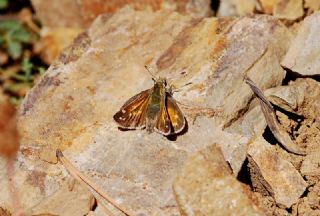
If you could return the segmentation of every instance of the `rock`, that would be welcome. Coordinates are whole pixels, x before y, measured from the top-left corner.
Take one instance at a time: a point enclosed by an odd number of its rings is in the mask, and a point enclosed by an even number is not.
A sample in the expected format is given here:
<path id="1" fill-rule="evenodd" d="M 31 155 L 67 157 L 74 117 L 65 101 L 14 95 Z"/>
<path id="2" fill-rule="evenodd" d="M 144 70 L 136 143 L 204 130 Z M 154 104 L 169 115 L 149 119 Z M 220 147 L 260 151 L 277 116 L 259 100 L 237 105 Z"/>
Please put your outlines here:
<path id="1" fill-rule="evenodd" d="M 85 215 L 91 210 L 94 203 L 94 199 L 90 192 L 84 187 L 75 182 L 71 186 L 66 183 L 60 187 L 60 189 L 50 196 L 41 201 L 38 205 L 32 207 L 28 215 L 38 215 L 43 214 L 64 216 L 75 215 Z"/>
<path id="2" fill-rule="evenodd" d="M 221 0 L 217 14 L 217 16 L 241 16 L 251 14 L 253 14 L 255 10 L 258 5 L 258 2 L 255 0 Z"/>
<path id="3" fill-rule="evenodd" d="M 270 193 L 275 200 L 277 204 L 286 208 L 290 208 L 294 203 L 296 203 L 307 187 L 307 183 L 303 179 L 299 173 L 294 167 L 291 163 L 279 157 L 276 152 L 274 148 L 262 138 L 258 138 L 251 143 L 248 148 L 248 154 L 249 162 L 251 166 L 251 172 L 256 174 L 252 179 L 254 187 L 261 187 L 265 189 L 269 193 Z"/>
<path id="4" fill-rule="evenodd" d="M 61 2 L 52 1 L 46 2 L 37 0 L 33 0 L 32 3 L 37 13 L 37 16 L 41 21 L 44 26 L 41 30 L 41 41 L 37 45 L 36 49 L 40 54 L 42 60 L 48 64 L 51 64 L 61 52 L 65 48 L 70 45 L 72 41 L 80 32 L 84 31 L 85 27 L 88 27 L 97 16 L 106 12 L 110 16 L 121 8 L 126 5 L 130 5 L 139 11 L 147 8 L 151 8 L 156 11 L 157 10 L 164 9 L 190 15 L 194 17 L 205 17 L 211 15 L 210 0 L 186 1 L 167 1 L 160 0 L 152 1 L 145 0 L 144 2 L 140 0 L 122 1 L 114 1 L 94 0 L 96 1 L 84 0 L 80 1 L 74 0 L 68 0 Z M 64 13 L 64 8 L 68 8 L 68 13 Z M 1 63 L 1 51 L 0 53 L 0 65 Z"/>
<path id="5" fill-rule="evenodd" d="M 79 34 L 84 30 L 80 28 L 71 28 L 59 27 L 53 28 L 43 27 L 40 32 L 41 36 L 40 42 L 36 44 L 36 52 L 39 52 L 42 60 L 48 64 L 50 64 L 59 56 L 62 51 L 62 50 L 71 45 L 74 39 Z"/>
<path id="6" fill-rule="evenodd" d="M 295 20 L 303 16 L 304 13 L 303 8 L 303 0 L 289 0 L 291 1 L 283 0 L 278 0 L 275 5 L 273 9 L 273 15 L 278 18 L 280 19 Z"/>
<path id="7" fill-rule="evenodd" d="M 320 214 L 320 209 L 318 208 L 320 201 L 320 195 L 319 197 L 320 191 L 320 185 L 319 180 L 318 182 L 308 188 L 308 192 L 309 190 L 307 197 L 304 197 L 299 203 L 296 208 L 296 212 L 292 212 L 295 213 L 297 214 L 295 215 L 305 215 L 316 216 Z"/>
<path id="8" fill-rule="evenodd" d="M 261 6 L 264 13 L 269 14 L 273 14 L 273 13 L 275 6 L 279 0 L 260 0 Z"/>
<path id="9" fill-rule="evenodd" d="M 302 163 L 300 170 L 301 174 L 304 175 L 316 176 L 320 176 L 320 156 L 319 158 L 320 153 L 320 149 L 317 151 L 313 152 L 306 156 L 306 157 Z"/>
<path id="10" fill-rule="evenodd" d="M 123 0 L 125 1 L 111 0 L 107 1 L 101 0 L 97 0 L 93 1 L 89 0 L 67 0 L 60 2 L 54 1 L 44 2 L 40 0 L 31 0 L 32 4 L 36 12 L 38 17 L 43 25 L 50 28 L 54 28 L 58 27 L 63 28 L 68 27 L 77 29 L 78 28 L 84 28 L 89 26 L 98 15 L 105 13 L 111 15 L 115 13 L 123 7 L 129 5 L 137 10 L 153 9 L 151 10 L 156 11 L 163 9 L 174 11 L 196 17 L 204 17 L 212 15 L 212 12 L 210 6 L 210 0 L 196 0 L 198 1 L 186 0 L 182 1 L 178 0 L 155 0 L 151 1 L 147 0 Z M 68 13 L 65 13 L 65 8 L 68 8 Z"/>
<path id="11" fill-rule="evenodd" d="M 269 100 L 274 104 L 280 107 L 289 112 L 295 113 L 299 115 L 302 115 L 308 118 L 316 118 L 320 114 L 318 109 L 319 103 L 318 101 L 320 93 L 320 86 L 319 82 L 309 78 L 303 79 L 299 78 L 298 80 L 292 81 L 286 86 L 281 86 L 269 89 L 265 91 L 265 93 Z"/>
<path id="12" fill-rule="evenodd" d="M 215 142 L 221 146 L 224 155 L 236 175 L 240 169 L 245 158 L 248 141 L 247 137 L 224 130 L 240 118 L 248 107 L 253 95 L 250 89 L 243 81 L 243 73 L 249 74 L 263 90 L 281 84 L 285 74 L 279 63 L 286 51 L 292 35 L 283 24 L 269 16 L 246 17 L 237 19 L 215 18 L 197 19 L 174 12 L 164 11 L 135 11 L 127 7 L 119 11 L 111 17 L 103 15 L 99 17 L 87 31 L 76 38 L 73 45 L 69 47 L 49 69 L 44 76 L 28 95 L 21 106 L 19 117 L 19 125 L 21 132 L 23 154 L 19 155 L 22 171 L 28 174 L 34 170 L 28 166 L 45 171 L 50 167 L 55 175 L 44 182 L 44 191 L 50 190 L 51 195 L 60 188 L 56 182 L 63 181 L 67 174 L 57 172 L 55 153 L 57 148 L 62 149 L 68 158 L 95 181 L 101 188 L 128 210 L 141 215 L 179 214 L 172 191 L 172 184 L 177 172 L 185 162 L 187 156 Z M 144 69 L 144 65 L 148 65 L 156 76 L 166 77 L 169 83 L 177 87 L 180 91 L 173 94 L 174 98 L 185 106 L 180 105 L 188 122 L 188 127 L 185 133 L 176 137 L 165 137 L 157 133 L 148 134 L 145 130 L 120 131 L 112 118 L 126 100 L 143 90 L 154 86 L 150 74 Z M 28 209 L 47 197 L 48 191 L 40 196 L 29 193 L 37 199 L 21 200 Z M 216 111 L 217 115 L 209 116 L 203 108 Z"/>
<path id="13" fill-rule="evenodd" d="M 218 145 L 211 145 L 189 157 L 182 168 L 179 172 L 173 186 L 174 191 L 181 215 L 189 216 L 194 215 L 264 215 L 255 205 L 253 201 L 249 198 L 253 196 L 231 173 L 231 171 L 224 159 L 223 155 Z"/>
<path id="14" fill-rule="evenodd" d="M 43 26 L 52 27 L 75 27 L 80 28 L 84 27 L 83 22 L 80 11 L 80 8 L 76 0 L 66 0 L 62 2 L 55 1 L 45 2 L 44 2 L 40 0 L 32 0 L 32 5 L 36 12 L 38 18 L 40 19 Z M 67 14 L 65 9 L 69 9 Z"/>
<path id="15" fill-rule="evenodd" d="M 320 54 L 320 37 L 319 39 L 320 31 L 319 25 L 320 19 L 320 12 L 317 12 L 305 18 L 301 25 L 296 37 L 292 42 L 288 51 L 281 63 L 284 67 L 289 68 L 289 69 L 302 75 L 315 75 L 319 74 L 320 62 L 319 56 Z"/>
<path id="16" fill-rule="evenodd" d="M 251 104 L 250 102 L 250 106 L 247 112 L 240 118 L 229 127 L 226 130 L 231 133 L 235 133 L 246 137 L 249 139 L 253 138 L 255 136 L 261 136 L 264 132 L 267 125 L 265 119 L 265 118 L 262 112 L 259 104 L 257 100 L 255 99 Z"/>
<path id="17" fill-rule="evenodd" d="M 220 16 L 241 16 L 255 13 L 258 11 L 263 13 L 272 15 L 280 19 L 292 21 L 298 19 L 304 15 L 303 0 L 290 0 L 292 1 L 284 0 L 258 0 L 260 1 L 254 0 L 221 0 L 219 8 L 217 15 Z"/>
<path id="18" fill-rule="evenodd" d="M 216 16 L 217 15 L 219 17 L 226 17 L 230 16 L 230 17 L 238 15 L 233 0 L 223 0 L 219 2 L 219 5 Z"/>
<path id="19" fill-rule="evenodd" d="M 305 0 L 305 2 L 304 7 L 309 9 L 310 12 L 314 12 L 320 9 L 320 1 L 316 0 Z"/>

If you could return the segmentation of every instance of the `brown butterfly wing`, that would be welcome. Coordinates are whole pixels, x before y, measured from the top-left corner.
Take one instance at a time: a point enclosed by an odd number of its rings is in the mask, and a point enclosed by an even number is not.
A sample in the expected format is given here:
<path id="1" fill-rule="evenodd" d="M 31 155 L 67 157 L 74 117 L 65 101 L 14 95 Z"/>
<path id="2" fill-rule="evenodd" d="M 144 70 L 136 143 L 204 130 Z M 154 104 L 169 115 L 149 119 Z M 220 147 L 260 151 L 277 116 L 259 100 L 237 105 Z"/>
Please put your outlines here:
<path id="1" fill-rule="evenodd" d="M 173 96 L 168 95 L 167 97 L 167 101 L 166 106 L 170 121 L 174 131 L 172 132 L 174 133 L 178 133 L 182 131 L 184 129 L 186 122 L 185 118 L 182 112 L 175 101 L 172 97 Z"/>
<path id="2" fill-rule="evenodd" d="M 145 127 L 145 112 L 148 102 L 150 94 L 150 90 L 145 90 L 134 96 L 127 101 L 113 117 L 115 121 L 119 124 L 119 127 L 129 129 L 136 129 Z"/>
<path id="3" fill-rule="evenodd" d="M 171 132 L 171 125 L 168 113 L 166 108 L 165 101 L 165 97 L 161 103 L 162 103 L 160 107 L 160 111 L 159 116 L 156 123 L 155 128 L 156 131 L 166 136 L 170 134 Z"/>

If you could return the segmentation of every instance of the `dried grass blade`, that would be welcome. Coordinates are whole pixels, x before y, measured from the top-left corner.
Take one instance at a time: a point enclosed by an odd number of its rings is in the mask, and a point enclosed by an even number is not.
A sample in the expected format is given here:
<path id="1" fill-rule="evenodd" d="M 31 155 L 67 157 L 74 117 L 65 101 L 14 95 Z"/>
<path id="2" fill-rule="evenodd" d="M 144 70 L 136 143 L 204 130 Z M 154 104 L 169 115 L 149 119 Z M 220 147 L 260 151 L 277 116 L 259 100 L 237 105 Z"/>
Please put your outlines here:
<path id="1" fill-rule="evenodd" d="M 267 123 L 271 131 L 280 144 L 288 151 L 295 154 L 302 155 L 306 155 L 306 151 L 297 146 L 292 140 L 287 132 L 282 128 L 277 119 L 276 116 L 275 112 L 271 104 L 264 95 L 263 93 L 256 85 L 251 79 L 246 76 L 245 76 L 244 80 L 250 87 L 259 100 L 261 108 Z"/>

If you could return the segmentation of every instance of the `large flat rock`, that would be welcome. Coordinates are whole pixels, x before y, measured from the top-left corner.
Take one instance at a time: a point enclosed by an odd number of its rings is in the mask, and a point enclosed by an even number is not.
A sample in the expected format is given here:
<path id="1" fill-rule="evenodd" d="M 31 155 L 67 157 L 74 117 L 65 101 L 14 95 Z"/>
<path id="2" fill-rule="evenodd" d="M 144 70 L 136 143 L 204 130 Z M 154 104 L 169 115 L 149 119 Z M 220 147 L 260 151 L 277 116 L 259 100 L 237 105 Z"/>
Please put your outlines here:
<path id="1" fill-rule="evenodd" d="M 23 186 L 28 195 L 21 197 L 23 205 L 31 210 L 57 192 L 61 187 L 67 174 L 61 166 L 56 164 L 55 150 L 60 147 L 69 159 L 82 171 L 93 178 L 99 186 L 118 202 L 136 214 L 145 215 L 173 215 L 179 213 L 172 191 L 172 185 L 177 173 L 189 155 L 215 142 L 221 146 L 224 156 L 231 166 L 236 175 L 246 157 L 247 137 L 222 129 L 230 126 L 242 116 L 253 96 L 252 92 L 243 81 L 244 72 L 251 77 L 262 90 L 281 84 L 285 74 L 279 63 L 287 49 L 291 38 L 290 32 L 280 22 L 269 16 L 245 17 L 236 19 L 216 18 L 196 19 L 170 11 L 135 11 L 129 8 L 124 8 L 111 17 L 101 15 L 86 32 L 80 35 L 73 43 L 48 70 L 46 74 L 27 96 L 21 107 L 19 117 L 22 151 L 18 158 L 20 170 L 17 174 L 17 184 Z M 173 97 L 190 108 L 183 110 L 188 122 L 188 130 L 180 136 L 167 138 L 157 133 L 149 134 L 144 130 L 128 131 L 120 131 L 112 117 L 126 100 L 141 91 L 152 87 L 153 83 L 149 73 L 145 72 L 144 65 L 148 65 L 157 76 L 166 77 L 169 82 L 180 89 Z M 36 184 L 26 180 L 36 172 L 41 174 Z M 219 114 L 212 116 L 202 110 L 219 110 Z M 3 205 L 9 206 L 7 197 L 3 196 L 0 200 Z M 191 85 L 183 86 L 191 81 Z M 2 177 L 1 184 L 6 180 Z"/>

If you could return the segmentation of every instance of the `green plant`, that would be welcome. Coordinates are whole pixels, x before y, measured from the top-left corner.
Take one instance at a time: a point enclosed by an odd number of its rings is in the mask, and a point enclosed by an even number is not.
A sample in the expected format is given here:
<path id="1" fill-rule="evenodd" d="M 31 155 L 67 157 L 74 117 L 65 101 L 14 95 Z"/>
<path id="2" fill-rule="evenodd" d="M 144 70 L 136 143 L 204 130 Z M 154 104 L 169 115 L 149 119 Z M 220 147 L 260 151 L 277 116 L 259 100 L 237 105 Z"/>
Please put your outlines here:
<path id="1" fill-rule="evenodd" d="M 9 5 L 9 4 L 8 0 L 0 0 L 0 9 L 6 9 Z"/>
<path id="2" fill-rule="evenodd" d="M 8 52 L 9 56 L 13 59 L 17 59 L 22 56 L 23 44 L 27 44 L 32 42 L 35 38 L 35 35 L 27 30 L 27 28 L 22 24 L 15 20 L 3 20 L 5 21 L 0 21 L 0 48 L 4 49 Z"/>

